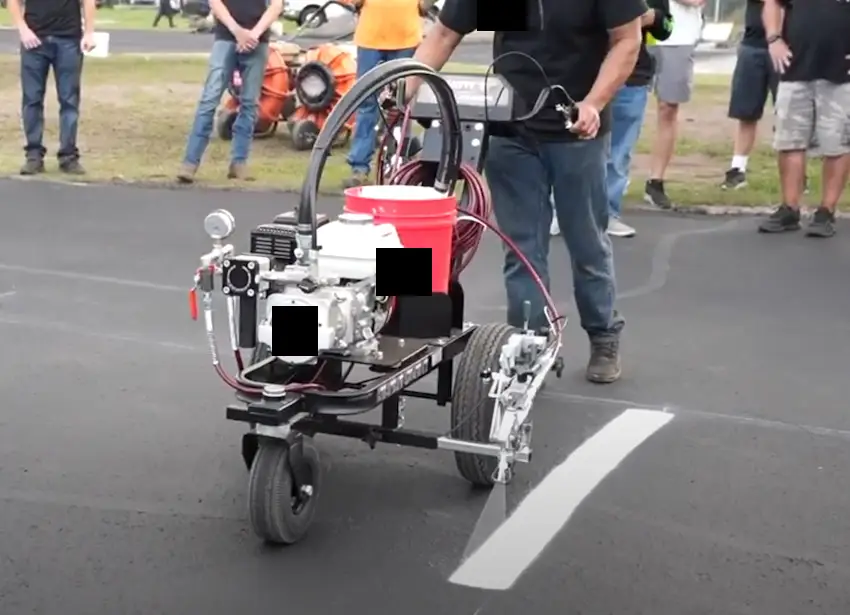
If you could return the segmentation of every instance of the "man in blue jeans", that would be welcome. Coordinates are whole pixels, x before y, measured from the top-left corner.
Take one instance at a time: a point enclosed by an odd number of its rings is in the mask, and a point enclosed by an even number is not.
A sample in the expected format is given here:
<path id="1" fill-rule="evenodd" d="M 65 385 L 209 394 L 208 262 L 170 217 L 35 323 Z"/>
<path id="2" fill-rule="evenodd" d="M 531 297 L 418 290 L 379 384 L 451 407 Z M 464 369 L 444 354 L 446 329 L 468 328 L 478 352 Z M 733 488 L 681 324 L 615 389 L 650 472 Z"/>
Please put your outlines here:
<path id="1" fill-rule="evenodd" d="M 422 37 L 422 17 L 434 0 L 353 0 L 359 15 L 354 40 L 357 50 L 357 68 L 358 78 L 381 63 L 395 59 L 412 57 L 415 49 Z M 358 108 L 350 152 L 347 161 L 351 169 L 351 175 L 342 182 L 345 188 L 362 185 L 367 182 L 376 146 L 375 128 L 380 118 L 377 97 L 371 97 Z"/>
<path id="2" fill-rule="evenodd" d="M 620 237 L 633 237 L 636 233 L 635 229 L 621 221 L 622 201 L 628 185 L 632 153 L 640 135 L 648 99 L 649 88 L 654 74 L 654 60 L 646 48 L 647 34 L 660 41 L 666 40 L 671 36 L 673 26 L 670 14 L 669 0 L 650 0 L 648 9 L 641 19 L 643 33 L 639 56 L 634 70 L 624 86 L 620 88 L 612 103 L 611 150 L 607 166 L 607 187 L 609 211 L 608 235 Z"/>
<path id="3" fill-rule="evenodd" d="M 214 28 L 215 38 L 209 59 L 207 78 L 202 91 L 187 144 L 183 162 L 177 176 L 178 181 L 188 184 L 193 182 L 212 133 L 216 110 L 235 70 L 240 72 L 241 82 L 238 113 L 233 125 L 233 137 L 231 145 L 231 159 L 227 175 L 228 179 L 249 180 L 247 166 L 258 110 L 258 100 L 262 86 L 268 53 L 269 28 L 279 17 L 283 7 L 282 0 L 211 0 L 210 7 L 216 21 Z"/>
<path id="4" fill-rule="evenodd" d="M 550 196 L 554 196 L 554 207 L 571 258 L 575 300 L 581 324 L 590 339 L 590 356 L 585 375 L 589 381 L 602 384 L 617 381 L 621 374 L 619 340 L 624 321 L 615 309 L 616 289 L 611 242 L 606 233 L 609 214 L 606 193 L 606 164 L 609 145 L 610 113 L 606 107 L 635 67 L 641 41 L 640 17 L 647 11 L 643 0 L 540 0 L 528 3 L 524 31 L 496 31 L 494 35 L 494 72 L 504 77 L 515 91 L 521 115 L 529 110 L 550 84 L 562 86 L 577 103 L 578 119 L 569 129 L 555 105 L 570 102 L 551 90 L 545 107 L 533 119 L 510 127 L 500 136 L 491 137 L 485 168 L 498 225 L 523 252 L 548 286 L 549 229 L 553 213 Z M 437 22 L 418 49 L 414 57 L 437 70 L 443 66 L 462 38 L 479 27 L 477 0 L 446 0 Z M 531 302 L 531 327 L 541 329 L 547 326 L 542 298 L 528 272 L 513 253 L 506 250 L 504 274 L 508 302 L 507 319 L 512 326 L 524 326 L 523 303 Z M 539 62 L 545 75 L 541 74 L 532 60 L 515 52 L 526 54 Z M 417 80 L 411 78 L 410 89 L 417 88 Z"/>
<path id="5" fill-rule="evenodd" d="M 94 48 L 94 36 L 95 0 L 71 0 L 27 0 L 23 10 L 19 0 L 8 0 L 8 7 L 12 21 L 19 33 L 21 48 L 22 123 L 26 139 L 25 152 L 26 160 L 19 172 L 23 175 L 33 175 L 45 172 L 44 159 L 47 150 L 43 145 L 44 119 L 44 101 L 48 76 L 52 66 L 60 110 L 60 146 L 57 153 L 60 171 L 70 174 L 80 175 L 86 173 L 79 161 L 80 156 L 77 144 L 83 53 Z M 83 25 L 83 13 L 85 17 L 85 29 Z"/>

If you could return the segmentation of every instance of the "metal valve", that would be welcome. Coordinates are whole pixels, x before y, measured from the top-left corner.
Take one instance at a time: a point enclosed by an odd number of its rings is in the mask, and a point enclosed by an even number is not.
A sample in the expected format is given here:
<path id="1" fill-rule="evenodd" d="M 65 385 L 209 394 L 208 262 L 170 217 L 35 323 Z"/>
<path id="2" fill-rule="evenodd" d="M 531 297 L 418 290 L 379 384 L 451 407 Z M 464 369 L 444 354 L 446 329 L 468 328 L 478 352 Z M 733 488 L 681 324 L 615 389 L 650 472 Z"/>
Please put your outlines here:
<path id="1" fill-rule="evenodd" d="M 566 130 L 571 130 L 573 127 L 577 118 L 577 110 L 574 105 L 557 104 L 555 108 L 563 117 Z"/>

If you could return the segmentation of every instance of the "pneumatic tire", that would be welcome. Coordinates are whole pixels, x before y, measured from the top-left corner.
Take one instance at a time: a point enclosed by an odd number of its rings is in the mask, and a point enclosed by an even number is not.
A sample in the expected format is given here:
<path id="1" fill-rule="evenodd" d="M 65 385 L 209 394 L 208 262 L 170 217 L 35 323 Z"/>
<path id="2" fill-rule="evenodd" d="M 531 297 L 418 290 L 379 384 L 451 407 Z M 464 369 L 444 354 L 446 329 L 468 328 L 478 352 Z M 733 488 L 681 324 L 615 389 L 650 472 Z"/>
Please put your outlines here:
<path id="1" fill-rule="evenodd" d="M 290 545 L 300 541 L 307 533 L 314 519 L 321 483 L 321 469 L 318 451 L 309 438 L 298 436 L 293 442 L 265 439 L 260 441 L 258 450 L 251 467 L 248 491 L 248 503 L 250 523 L 255 535 L 272 544 Z M 290 448 L 295 446 L 301 447 L 298 458 L 305 476 L 309 476 L 310 495 L 306 498 L 296 490 L 292 466 Z"/>
<path id="2" fill-rule="evenodd" d="M 517 329 L 506 324 L 496 323 L 479 326 L 471 335 L 457 365 L 451 408 L 451 437 L 479 443 L 488 443 L 495 402 L 489 398 L 490 382 L 482 377 L 482 372 L 489 370 L 498 371 L 498 360 L 502 347 Z M 456 452 L 455 461 L 460 475 L 474 486 L 483 487 L 493 487 L 498 461 L 495 457 Z"/>

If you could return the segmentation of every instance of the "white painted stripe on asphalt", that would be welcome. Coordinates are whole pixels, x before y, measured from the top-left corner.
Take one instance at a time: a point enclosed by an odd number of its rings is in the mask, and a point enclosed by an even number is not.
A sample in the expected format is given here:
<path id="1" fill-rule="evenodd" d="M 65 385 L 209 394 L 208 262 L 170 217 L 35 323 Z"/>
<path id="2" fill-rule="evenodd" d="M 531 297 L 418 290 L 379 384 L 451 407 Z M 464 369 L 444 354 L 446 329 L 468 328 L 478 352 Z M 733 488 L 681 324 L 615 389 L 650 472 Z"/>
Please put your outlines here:
<path id="1" fill-rule="evenodd" d="M 515 511 L 450 577 L 449 583 L 490 590 L 508 590 L 562 529 L 581 502 L 634 450 L 673 418 L 673 414 L 657 410 L 627 409 L 581 445 L 563 462 L 557 466 L 528 494 Z"/>

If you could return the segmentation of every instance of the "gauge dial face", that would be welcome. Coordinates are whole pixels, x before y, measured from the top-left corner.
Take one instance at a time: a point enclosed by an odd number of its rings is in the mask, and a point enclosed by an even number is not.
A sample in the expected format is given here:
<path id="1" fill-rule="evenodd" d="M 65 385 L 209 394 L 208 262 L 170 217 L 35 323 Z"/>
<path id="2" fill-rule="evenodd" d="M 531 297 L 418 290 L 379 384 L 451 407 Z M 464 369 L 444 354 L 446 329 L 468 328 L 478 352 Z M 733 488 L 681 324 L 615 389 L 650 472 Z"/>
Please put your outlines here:
<path id="1" fill-rule="evenodd" d="M 230 236 L 235 231 L 235 220 L 231 213 L 221 209 L 212 212 L 205 218 L 204 223 L 205 232 L 214 240 L 223 240 Z"/>

